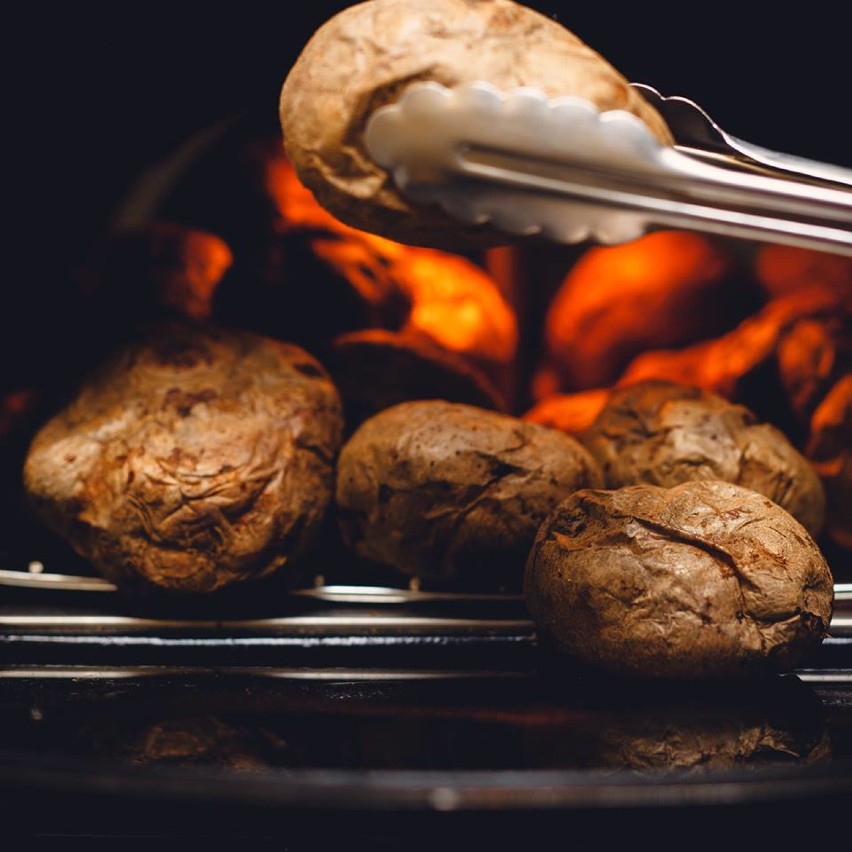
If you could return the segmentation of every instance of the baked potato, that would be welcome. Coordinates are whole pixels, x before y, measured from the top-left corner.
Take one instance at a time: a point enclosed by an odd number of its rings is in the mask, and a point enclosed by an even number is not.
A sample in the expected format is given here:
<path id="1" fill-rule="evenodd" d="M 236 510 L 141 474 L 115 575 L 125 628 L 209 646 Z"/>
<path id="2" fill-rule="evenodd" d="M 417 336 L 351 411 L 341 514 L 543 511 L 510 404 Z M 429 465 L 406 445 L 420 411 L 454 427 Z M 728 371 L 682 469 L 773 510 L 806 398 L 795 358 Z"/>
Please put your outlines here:
<path id="1" fill-rule="evenodd" d="M 640 678 L 677 679 L 745 678 L 791 670 L 823 641 L 830 626 L 834 597 L 832 573 L 821 551 L 805 528 L 781 507 L 759 493 L 721 480 L 688 481 L 669 489 L 647 484 L 611 490 L 581 489 L 558 505 L 539 528 L 527 562 L 524 579 L 524 597 L 542 643 L 584 664 L 614 674 Z"/>
<path id="2" fill-rule="evenodd" d="M 649 380 L 613 390 L 600 413 L 581 439 L 601 464 L 608 488 L 644 483 L 668 487 L 688 480 L 719 479 L 735 483 L 765 495 L 790 512 L 816 537 L 822 531 L 825 515 L 825 492 L 814 467 L 775 426 L 761 422 L 747 407 L 731 403 L 717 394 L 694 387 L 666 381 Z"/>
<path id="3" fill-rule="evenodd" d="M 24 489 L 35 514 L 105 576 L 124 589 L 203 593 L 295 566 L 308 549 L 331 500 L 334 460 L 343 433 L 340 396 L 321 364 L 301 348 L 247 332 L 167 322 L 146 328 L 137 339 L 127 342 L 86 379 L 75 398 L 40 428 L 29 447 L 23 469 Z"/>
<path id="4" fill-rule="evenodd" d="M 280 93 L 279 110 L 285 148 L 300 178 L 324 207 L 348 225 L 411 244 L 446 248 L 507 243 L 510 238 L 487 227 L 464 227 L 436 208 L 412 204 L 399 193 L 390 175 L 372 160 L 365 148 L 364 133 L 369 118 L 377 108 L 396 101 L 405 88 L 416 81 L 433 81 L 448 87 L 482 80 L 506 91 L 521 87 L 536 87 L 550 97 L 577 96 L 593 102 L 600 110 L 624 109 L 641 118 L 661 143 L 672 144 L 671 134 L 663 119 L 615 68 L 565 27 L 542 14 L 510 0 L 373 0 L 352 5 L 327 20 L 311 37 L 287 75 Z"/>
<path id="5" fill-rule="evenodd" d="M 426 579 L 451 581 L 457 587 L 520 588 L 525 560 L 539 524 L 554 506 L 575 490 L 602 482 L 597 463 L 576 439 L 558 431 L 474 406 L 437 400 L 419 400 L 388 407 L 364 422 L 341 448 L 337 469 L 336 502 L 344 543 L 362 560 L 388 566 L 406 575 Z"/>

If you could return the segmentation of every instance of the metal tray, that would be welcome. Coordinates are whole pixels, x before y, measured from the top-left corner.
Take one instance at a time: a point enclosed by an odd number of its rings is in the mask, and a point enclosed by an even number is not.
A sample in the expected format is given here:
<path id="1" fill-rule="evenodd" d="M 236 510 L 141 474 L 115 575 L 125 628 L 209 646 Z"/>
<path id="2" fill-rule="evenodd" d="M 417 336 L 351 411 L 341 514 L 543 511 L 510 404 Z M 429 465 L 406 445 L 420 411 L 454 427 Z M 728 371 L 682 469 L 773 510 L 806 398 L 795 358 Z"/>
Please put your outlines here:
<path id="1" fill-rule="evenodd" d="M 348 843 L 357 848 L 433 848 L 437 843 L 460 849 L 462 835 L 501 849 L 544 831 L 592 832 L 601 842 L 627 841 L 635 831 L 666 831 L 659 844 L 668 849 L 674 832 L 701 826 L 702 839 L 755 830 L 766 841 L 810 824 L 838 821 L 852 791 L 852 686 L 848 672 L 825 670 L 804 672 L 743 688 L 639 688 L 632 684 L 597 682 L 575 672 L 527 670 L 273 667 L 132 666 L 5 667 L 0 674 L 0 790 L 5 806 L 4 831 L 69 836 L 174 838 L 232 835 L 313 850 Z"/>
<path id="2" fill-rule="evenodd" d="M 613 842 L 664 821 L 671 829 L 712 821 L 711 831 L 733 831 L 749 821 L 776 831 L 791 806 L 800 820 L 832 818 L 852 792 L 852 623 L 846 588 L 841 586 L 831 637 L 793 674 L 742 684 L 652 684 L 608 679 L 554 658 L 540 647 L 518 594 L 454 594 L 435 589 L 319 583 L 300 589 L 280 589 L 273 581 L 241 595 L 190 602 L 126 597 L 94 577 L 5 570 L 0 574 L 0 787 L 14 833 L 147 837 L 184 842 L 188 836 L 230 834 L 310 849 L 346 842 L 375 847 L 433 848 L 447 833 L 472 832 L 495 848 L 517 844 L 533 830 L 588 831 Z M 38 829 L 24 815 L 32 801 L 40 802 Z"/>

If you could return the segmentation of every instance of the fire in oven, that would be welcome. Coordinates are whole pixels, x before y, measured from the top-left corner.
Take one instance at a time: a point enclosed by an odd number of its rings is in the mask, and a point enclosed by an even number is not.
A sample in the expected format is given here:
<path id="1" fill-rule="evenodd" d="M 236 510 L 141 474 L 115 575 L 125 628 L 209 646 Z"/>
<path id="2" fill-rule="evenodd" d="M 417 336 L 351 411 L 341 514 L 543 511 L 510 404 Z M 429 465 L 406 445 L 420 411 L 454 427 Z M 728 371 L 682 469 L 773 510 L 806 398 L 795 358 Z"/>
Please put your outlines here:
<path id="1" fill-rule="evenodd" d="M 73 687 L 73 734 L 53 721 L 64 701 L 48 689 L 38 707 L 41 735 L 18 721 L 8 729 L 43 752 L 71 735 L 74 761 L 111 756 L 121 768 L 203 765 L 223 781 L 248 773 L 255 806 L 295 804 L 292 785 L 267 789 L 268 770 L 410 770 L 417 790 L 385 780 L 372 800 L 354 775 L 343 785 L 363 809 L 481 810 L 491 795 L 501 808 L 570 809 L 570 796 L 541 799 L 543 772 L 720 773 L 784 763 L 795 783 L 806 765 L 833 796 L 849 760 L 852 514 L 852 173 L 844 167 L 770 151 L 730 135 L 698 103 L 629 78 L 559 21 L 510 0 L 368 0 L 328 15 L 284 70 L 272 109 L 250 110 L 206 126 L 149 170 L 122 197 L 74 273 L 61 363 L 36 364 L 4 384 L 0 410 L 4 517 L 1 679 L 25 685 L 0 711 L 14 719 L 46 674 Z M 518 769 L 533 772 L 513 804 L 495 791 Z M 339 807 L 315 776 L 301 790 L 317 807 Z M 210 697 L 213 714 L 181 704 L 189 686 Z M 129 684 L 149 701 L 138 715 L 121 696 Z M 86 695 L 105 712 L 84 725 Z M 428 768 L 445 773 L 435 788 L 419 774 Z M 233 689 L 254 696 L 238 714 Z M 654 700 L 634 714 L 637 689 Z M 465 772 L 493 771 L 474 788 Z M 623 806 L 613 786 L 602 803 Z"/>

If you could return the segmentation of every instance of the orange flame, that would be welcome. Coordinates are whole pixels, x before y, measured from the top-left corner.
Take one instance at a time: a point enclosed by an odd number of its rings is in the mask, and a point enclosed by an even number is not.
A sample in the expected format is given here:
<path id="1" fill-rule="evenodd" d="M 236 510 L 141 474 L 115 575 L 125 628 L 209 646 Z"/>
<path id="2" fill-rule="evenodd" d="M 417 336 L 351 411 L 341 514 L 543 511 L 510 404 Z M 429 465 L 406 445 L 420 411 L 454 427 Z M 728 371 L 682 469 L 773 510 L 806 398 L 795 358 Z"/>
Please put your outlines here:
<path id="1" fill-rule="evenodd" d="M 544 331 L 547 356 L 559 375 L 562 390 L 588 389 L 611 384 L 633 357 L 649 349 L 687 344 L 723 331 L 732 321 L 730 315 L 731 288 L 723 287 L 732 265 L 722 251 L 705 238 L 689 232 L 667 231 L 654 233 L 624 245 L 593 248 L 584 253 L 565 278 L 547 312 Z"/>
<path id="2" fill-rule="evenodd" d="M 825 286 L 848 299 L 852 298 L 852 259 L 838 255 L 802 248 L 779 245 L 760 246 L 755 256 L 755 275 L 770 296 L 780 296 L 814 286 Z"/>
<path id="3" fill-rule="evenodd" d="M 324 231 L 328 237 L 312 237 L 312 251 L 348 280 L 364 299 L 376 299 L 396 287 L 409 299 L 411 307 L 404 330 L 421 334 L 447 350 L 478 359 L 506 364 L 514 357 L 518 336 L 516 315 L 494 280 L 484 269 L 465 257 L 432 249 L 409 246 L 345 225 L 323 209 L 300 181 L 283 152 L 268 161 L 266 176 L 268 192 L 279 212 L 281 232 Z"/>

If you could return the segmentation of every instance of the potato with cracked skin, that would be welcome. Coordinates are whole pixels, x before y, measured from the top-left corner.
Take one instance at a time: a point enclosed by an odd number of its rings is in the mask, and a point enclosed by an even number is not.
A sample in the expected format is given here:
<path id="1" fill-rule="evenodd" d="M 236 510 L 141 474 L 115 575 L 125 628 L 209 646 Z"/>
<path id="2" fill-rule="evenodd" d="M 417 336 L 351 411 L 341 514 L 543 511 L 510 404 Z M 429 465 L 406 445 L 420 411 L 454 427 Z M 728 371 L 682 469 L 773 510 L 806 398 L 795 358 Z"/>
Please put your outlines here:
<path id="1" fill-rule="evenodd" d="M 322 366 L 303 349 L 248 332 L 182 324 L 155 325 L 119 349 L 86 380 L 74 399 L 39 429 L 30 446 L 23 470 L 25 492 L 37 516 L 110 580 L 123 589 L 203 593 L 285 569 L 294 571 L 312 542 L 332 497 L 333 465 L 343 429 L 340 396 Z"/>
<path id="2" fill-rule="evenodd" d="M 760 422 L 750 410 L 700 388 L 664 381 L 651 380 L 614 389 L 595 421 L 582 437 L 584 443 L 601 464 L 607 487 L 614 488 L 641 483 L 668 487 L 690 480 L 720 479 L 744 486 L 765 495 L 786 509 L 816 537 L 821 532 L 825 515 L 825 492 L 814 467 L 790 442 L 783 433 L 771 424 Z"/>
<path id="3" fill-rule="evenodd" d="M 465 227 L 436 208 L 412 204 L 399 193 L 389 173 L 372 161 L 364 146 L 364 130 L 374 110 L 395 100 L 413 82 L 433 81 L 448 87 L 481 80 L 506 91 L 522 87 L 535 87 L 549 97 L 574 96 L 589 100 L 601 110 L 624 109 L 640 118 L 663 144 L 672 144 L 671 134 L 663 119 L 610 63 L 561 24 L 532 9 L 508 0 L 372 0 L 350 6 L 325 22 L 309 40 L 286 77 L 280 95 L 279 111 L 286 150 L 304 184 L 310 188 L 323 206 L 348 225 L 412 244 L 440 247 L 506 244 L 513 239 L 488 227 Z"/>
<path id="4" fill-rule="evenodd" d="M 510 416 L 464 404 L 433 400 L 400 403 L 375 415 L 363 423 L 341 449 L 337 468 L 336 501 L 344 542 L 363 560 L 391 567 L 404 574 L 426 579 L 448 579 L 480 588 L 520 587 L 523 567 L 538 526 L 556 504 L 577 489 L 602 483 L 597 463 L 574 437 Z"/>
<path id="5" fill-rule="evenodd" d="M 524 591 L 528 610 L 544 643 L 576 660 L 611 673 L 636 677 L 697 679 L 734 678 L 790 671 L 826 637 L 833 609 L 833 577 L 824 557 L 809 533 L 790 514 L 764 496 L 731 483 L 715 480 L 687 482 L 669 489 L 651 485 L 635 485 L 613 490 L 581 490 L 559 505 L 541 525 L 526 565 Z"/>

